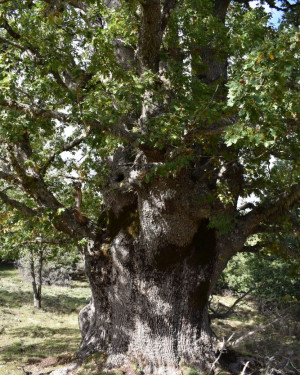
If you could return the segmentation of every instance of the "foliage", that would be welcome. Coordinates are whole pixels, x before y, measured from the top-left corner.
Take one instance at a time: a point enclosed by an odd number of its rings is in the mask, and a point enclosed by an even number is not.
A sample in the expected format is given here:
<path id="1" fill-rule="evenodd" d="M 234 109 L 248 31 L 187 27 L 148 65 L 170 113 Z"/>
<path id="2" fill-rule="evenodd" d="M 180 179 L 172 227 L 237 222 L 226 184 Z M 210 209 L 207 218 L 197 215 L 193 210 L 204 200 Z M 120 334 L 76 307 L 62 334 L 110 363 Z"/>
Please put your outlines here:
<path id="1" fill-rule="evenodd" d="M 2 207 L 2 220 L 0 226 L 0 258 L 3 260 L 14 260 L 24 280 L 32 282 L 33 291 L 35 304 L 41 302 L 42 294 L 41 296 L 42 285 L 70 285 L 71 281 L 72 267 L 80 258 L 77 249 L 72 242 L 68 241 L 58 233 L 55 238 L 55 232 L 46 218 L 25 219 L 16 212 L 12 212 L 6 211 L 5 207 Z"/>
<path id="2" fill-rule="evenodd" d="M 45 1 L 33 1 L 30 5 L 21 1 L 5 1 L 1 6 L 2 17 L 1 40 L 3 47 L 0 57 L 1 68 L 1 151 L 6 154 L 5 144 L 17 144 L 25 141 L 30 144 L 23 166 L 25 173 L 41 173 L 48 190 L 53 191 L 62 208 L 45 207 L 40 211 L 38 219 L 22 222 L 8 209 L 2 213 L 6 229 L 24 224 L 27 232 L 50 231 L 64 208 L 72 208 L 72 177 L 83 181 L 83 211 L 91 220 L 97 218 L 102 199 L 101 193 L 106 183 L 109 166 L 106 158 L 115 148 L 129 141 L 118 136 L 118 124 L 129 121 L 129 128 L 134 144 L 160 150 L 173 147 L 175 152 L 149 171 L 144 178 L 148 181 L 155 175 L 163 176 L 176 175 L 199 157 L 191 149 L 191 144 L 199 144 L 203 155 L 211 155 L 213 168 L 208 174 L 209 179 L 214 170 L 238 160 L 244 167 L 244 188 L 240 195 L 247 197 L 252 195 L 272 197 L 298 181 L 299 171 L 299 128 L 296 124 L 299 111 L 299 92 L 295 86 L 299 76 L 298 52 L 299 48 L 299 31 L 288 22 L 288 14 L 277 29 L 268 23 L 269 17 L 261 6 L 250 10 L 241 2 L 231 2 L 226 24 L 212 16 L 213 2 L 206 0 L 186 0 L 177 5 L 170 17 L 160 58 L 169 67 L 160 73 L 145 68 L 141 75 L 133 64 L 125 69 L 115 56 L 114 41 L 117 37 L 128 49 L 138 44 L 139 22 L 137 2 L 122 2 L 121 8 L 111 9 L 102 1 L 89 1 L 86 10 L 82 11 L 70 2 L 53 4 Z M 207 66 L 200 51 L 209 44 L 218 60 L 230 58 L 228 81 L 225 88 L 221 80 L 208 84 L 194 77 L 205 73 Z M 7 175 L 0 184 L 8 196 L 22 202 L 33 209 L 37 206 L 34 194 L 24 192 L 20 186 Z M 164 109 L 146 119 L 148 131 L 144 134 L 137 119 L 149 92 L 149 107 L 164 103 Z M 232 188 L 224 178 L 217 184 L 217 191 L 210 195 L 226 204 L 234 201 Z M 284 160 L 285 168 L 290 171 L 287 178 L 272 171 L 274 178 L 265 173 L 272 155 Z M 222 214 L 211 214 L 212 226 L 218 228 L 224 233 L 232 229 L 233 221 Z M 217 136 L 209 136 L 211 126 L 221 127 L 222 120 L 234 115 L 238 120 Z M 227 146 L 219 150 L 220 137 Z M 11 103 L 23 103 L 16 111 Z M 75 145 L 68 147 L 78 137 L 83 139 Z M 224 100 L 227 91 L 228 101 Z"/>
<path id="3" fill-rule="evenodd" d="M 43 258 L 45 262 L 55 262 L 62 265 L 70 266 L 80 258 L 78 251 L 74 243 L 60 233 L 55 230 L 50 219 L 46 215 L 42 217 L 25 217 L 16 210 L 10 210 L 8 206 L 3 205 L 0 209 L 0 258 L 3 260 L 15 260 L 29 258 L 30 253 L 37 255 L 42 247 L 43 249 Z M 15 190 L 10 193 L 14 200 L 20 198 L 19 192 Z"/>
<path id="4" fill-rule="evenodd" d="M 31 257 L 35 264 L 37 272 L 38 258 L 42 250 L 43 266 L 43 281 L 49 284 L 63 282 L 69 283 L 73 265 L 80 259 L 77 249 L 72 243 L 58 234 L 55 239 L 55 231 L 43 220 L 23 220 L 18 214 L 5 212 L 5 207 L 2 207 L 3 217 L 0 227 L 0 237 L 1 241 L 0 250 L 0 258 L 3 260 L 15 260 L 20 271 L 27 280 L 31 279 L 30 272 L 30 267 Z"/>
<path id="5" fill-rule="evenodd" d="M 299 263 L 291 259 L 281 259 L 270 254 L 262 254 L 258 256 L 254 254 L 236 254 L 229 262 L 219 282 L 219 286 L 223 289 L 228 288 L 238 293 L 246 291 L 254 287 L 253 294 L 259 296 L 264 299 L 270 299 L 276 302 L 293 302 L 300 301 L 300 272 Z"/>

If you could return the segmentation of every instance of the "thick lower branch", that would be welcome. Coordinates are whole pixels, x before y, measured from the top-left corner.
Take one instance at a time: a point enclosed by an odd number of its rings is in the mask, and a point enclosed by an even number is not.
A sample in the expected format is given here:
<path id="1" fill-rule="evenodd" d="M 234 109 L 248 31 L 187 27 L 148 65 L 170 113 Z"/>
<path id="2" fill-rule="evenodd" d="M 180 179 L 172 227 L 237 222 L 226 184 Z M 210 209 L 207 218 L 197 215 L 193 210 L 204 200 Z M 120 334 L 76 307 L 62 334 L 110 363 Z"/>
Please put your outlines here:
<path id="1" fill-rule="evenodd" d="M 0 191 L 0 198 L 3 202 L 4 203 L 15 209 L 16 209 L 23 214 L 28 217 L 33 217 L 37 215 L 37 211 L 33 210 L 24 204 L 7 196 L 5 193 Z"/>
<path id="2" fill-rule="evenodd" d="M 225 319 L 233 313 L 236 306 L 248 295 L 254 290 L 255 290 L 255 287 L 251 288 L 248 291 L 244 293 L 238 298 L 236 300 L 225 312 L 219 312 L 216 310 L 214 310 L 210 305 L 209 309 L 214 313 L 210 315 L 210 318 L 213 319 Z"/>
<path id="3" fill-rule="evenodd" d="M 66 123 L 70 122 L 69 115 L 65 114 L 61 112 L 45 109 L 19 102 L 11 100 L 1 99 L 0 102 L 0 106 L 8 109 L 18 113 L 26 114 L 32 117 L 40 119 L 48 119 L 50 120 L 55 119 Z"/>
<path id="4" fill-rule="evenodd" d="M 238 229 L 240 233 L 244 233 L 247 236 L 257 231 L 258 228 L 261 223 L 269 223 L 276 222 L 278 215 L 286 212 L 298 204 L 300 197 L 300 183 L 291 186 L 290 191 L 286 191 L 277 197 L 272 199 L 266 200 L 251 210 L 252 211 L 240 218 L 240 221 L 238 225 Z"/>
<path id="5" fill-rule="evenodd" d="M 0 171 L 0 179 L 2 179 L 8 182 L 13 183 L 19 185 L 20 183 L 20 181 L 16 175 L 12 173 L 8 173 L 3 171 Z"/>

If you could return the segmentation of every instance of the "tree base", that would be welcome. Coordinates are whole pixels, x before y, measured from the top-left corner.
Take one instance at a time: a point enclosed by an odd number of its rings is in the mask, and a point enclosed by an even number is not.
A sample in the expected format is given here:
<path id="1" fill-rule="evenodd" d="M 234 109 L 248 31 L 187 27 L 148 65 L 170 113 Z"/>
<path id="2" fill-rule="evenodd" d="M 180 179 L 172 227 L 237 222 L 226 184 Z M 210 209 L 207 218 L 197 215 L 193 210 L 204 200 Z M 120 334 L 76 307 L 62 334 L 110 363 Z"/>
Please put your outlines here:
<path id="1" fill-rule="evenodd" d="M 41 300 L 34 298 L 34 307 L 40 309 L 42 307 Z"/>
<path id="2" fill-rule="evenodd" d="M 160 366 L 154 367 L 150 365 L 142 368 L 135 361 L 124 355 L 123 356 L 107 358 L 105 361 L 97 356 L 99 361 L 96 360 L 97 369 L 111 375 L 115 375 L 116 373 L 126 375 L 184 375 L 188 374 L 193 375 L 201 375 L 206 374 L 213 375 L 221 373 L 228 375 L 239 375 L 242 373 L 245 375 L 249 374 L 254 375 L 258 375 L 262 373 L 258 370 L 262 367 L 257 358 L 246 356 L 231 349 L 227 349 L 220 357 L 216 355 L 215 360 L 212 364 L 210 361 L 206 363 L 205 369 L 200 369 L 189 364 L 181 363 L 176 367 L 174 366 Z M 113 363 L 118 364 L 122 363 L 124 364 L 114 366 Z M 95 359 L 93 355 L 89 358 Z M 86 359 L 88 362 L 92 359 Z M 82 360 L 78 363 L 82 364 Z M 203 363 L 203 358 L 201 362 Z"/>
<path id="3" fill-rule="evenodd" d="M 209 371 L 216 359 L 218 352 L 216 348 L 218 341 L 211 331 L 207 330 L 207 324 L 206 320 L 202 322 L 202 328 L 191 326 L 190 322 L 185 322 L 185 329 L 180 330 L 175 337 L 171 325 L 166 329 L 159 320 L 156 321 L 157 325 L 155 329 L 149 330 L 149 320 L 145 321 L 136 319 L 136 324 L 130 329 L 124 330 L 129 326 L 124 324 L 122 332 L 114 325 L 110 325 L 109 321 L 107 327 L 103 322 L 102 317 L 99 313 L 99 309 L 95 309 L 92 302 L 82 310 L 79 317 L 79 325 L 83 338 L 80 349 L 77 357 L 83 360 L 95 353 L 100 353 L 102 362 L 104 366 L 103 370 L 109 371 L 115 369 L 126 368 L 133 364 L 142 373 L 146 375 L 173 375 L 182 374 L 182 368 L 183 364 L 200 371 Z M 126 332 L 126 345 L 124 345 L 124 338 Z"/>

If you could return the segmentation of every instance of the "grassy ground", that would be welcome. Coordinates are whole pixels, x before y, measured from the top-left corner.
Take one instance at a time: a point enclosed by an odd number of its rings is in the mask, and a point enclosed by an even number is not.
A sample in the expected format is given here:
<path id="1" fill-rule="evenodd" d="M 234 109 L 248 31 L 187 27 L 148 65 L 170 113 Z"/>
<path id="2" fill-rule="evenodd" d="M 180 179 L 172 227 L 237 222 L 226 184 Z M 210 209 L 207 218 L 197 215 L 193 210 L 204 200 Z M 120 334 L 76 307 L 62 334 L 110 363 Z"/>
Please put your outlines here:
<path id="1" fill-rule="evenodd" d="M 90 295 L 90 291 L 86 282 L 74 282 L 72 287 L 43 287 L 42 309 L 38 310 L 33 307 L 32 300 L 31 283 L 23 283 L 16 269 L 5 267 L 0 267 L 0 375 L 23 375 L 27 372 L 40 373 L 48 373 L 50 369 L 71 361 L 78 348 L 80 341 L 80 334 L 78 328 L 78 312 L 85 304 Z"/>
<path id="2" fill-rule="evenodd" d="M 20 375 L 31 374 L 36 375 L 49 374 L 52 370 L 72 361 L 80 343 L 80 335 L 77 322 L 79 310 L 85 305 L 90 295 L 90 291 L 86 282 L 74 282 L 71 288 L 61 287 L 43 287 L 43 306 L 41 310 L 35 309 L 32 304 L 31 283 L 23 283 L 16 269 L 9 267 L 0 267 L 0 375 Z M 300 324 L 296 306 L 290 312 L 282 311 L 278 312 L 284 317 L 271 325 L 242 340 L 235 348 L 246 355 L 255 356 L 260 360 L 258 365 L 261 369 L 260 375 L 272 375 L 272 369 L 278 369 L 276 375 L 295 375 L 299 373 L 300 357 Z M 231 342 L 252 331 L 260 325 L 264 325 L 275 319 L 278 314 L 264 306 L 258 306 L 256 301 L 248 299 L 236 308 L 236 312 L 226 319 L 216 319 L 212 321 L 213 328 L 219 337 L 224 337 L 225 342 L 232 334 Z M 91 358 L 78 370 L 73 372 L 80 375 L 104 374 L 98 369 L 99 357 L 96 355 Z M 234 303 L 235 297 L 227 297 L 215 296 L 213 303 L 214 309 L 218 305 L 221 309 Z M 184 369 L 185 375 L 196 375 L 196 371 L 189 369 Z"/>

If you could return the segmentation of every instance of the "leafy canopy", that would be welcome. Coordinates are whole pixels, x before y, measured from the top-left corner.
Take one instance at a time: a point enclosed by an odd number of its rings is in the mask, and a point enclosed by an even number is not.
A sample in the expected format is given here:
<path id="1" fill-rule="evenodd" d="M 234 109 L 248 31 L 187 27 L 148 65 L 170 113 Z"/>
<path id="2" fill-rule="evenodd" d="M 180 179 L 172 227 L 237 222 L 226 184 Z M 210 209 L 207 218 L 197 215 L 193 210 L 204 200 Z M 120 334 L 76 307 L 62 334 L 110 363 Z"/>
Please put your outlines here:
<path id="1" fill-rule="evenodd" d="M 255 196 L 262 200 L 275 197 L 299 183 L 299 50 L 300 34 L 296 22 L 299 6 L 287 1 L 266 3 L 286 11 L 281 24 L 275 27 L 270 25 L 270 17 L 261 5 L 251 10 L 247 1 L 231 1 L 225 21 L 214 11 L 216 2 L 205 0 L 182 0 L 170 11 L 159 48 L 159 69 L 138 61 L 146 61 L 141 27 L 144 3 L 136 0 L 122 1 L 120 7 L 109 7 L 105 1 L 6 0 L 0 2 L 0 152 L 1 156 L 0 197 L 5 204 L 1 209 L 1 241 L 11 241 L 14 235 L 25 241 L 35 238 L 36 233 L 49 233 L 63 224 L 56 224 L 74 204 L 72 183 L 75 178 L 83 183 L 82 213 L 91 220 L 97 221 L 102 201 L 101 192 L 106 185 L 110 167 L 108 156 L 121 145 L 131 144 L 134 149 L 153 149 L 166 155 L 163 160 L 148 167 L 143 177 L 147 183 L 156 175 L 167 176 L 178 172 L 203 158 L 210 159 L 209 179 L 224 167 L 237 162 L 243 167 L 243 189 L 237 194 L 226 178 L 221 176 L 216 187 L 207 198 L 208 202 L 220 201 L 223 208 L 221 217 L 213 213 L 210 224 L 225 232 L 234 225 L 235 218 L 223 212 L 229 204 L 237 205 L 237 199 Z M 228 60 L 228 76 L 209 81 L 203 78 L 209 67 L 205 58 L 213 53 L 213 63 Z M 118 51 L 127 53 L 128 59 L 118 58 Z M 148 115 L 144 119 L 142 114 L 146 107 Z M 46 197 L 46 190 L 53 198 Z"/>

